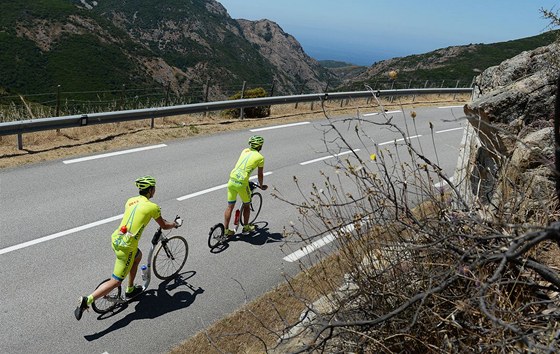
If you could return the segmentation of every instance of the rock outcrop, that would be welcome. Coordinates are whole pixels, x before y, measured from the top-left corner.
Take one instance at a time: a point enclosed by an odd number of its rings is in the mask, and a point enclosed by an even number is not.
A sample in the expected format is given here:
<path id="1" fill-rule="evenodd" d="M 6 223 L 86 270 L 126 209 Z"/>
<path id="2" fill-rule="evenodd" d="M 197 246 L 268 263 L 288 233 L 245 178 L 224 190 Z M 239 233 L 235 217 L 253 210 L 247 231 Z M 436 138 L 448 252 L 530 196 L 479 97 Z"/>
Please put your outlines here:
<path id="1" fill-rule="evenodd" d="M 297 81 L 305 85 L 307 89 L 313 92 L 320 92 L 324 91 L 326 87 L 326 83 L 332 75 L 315 60 L 306 54 L 298 41 L 292 36 L 284 32 L 281 27 L 274 22 L 268 20 L 252 21 L 238 19 L 244 37 L 256 46 L 261 54 L 265 57 L 277 68 L 276 81 L 282 90 L 295 94 L 299 94 L 301 90 L 301 84 L 298 88 L 294 83 L 293 78 L 297 78 Z"/>
<path id="2" fill-rule="evenodd" d="M 519 222 L 528 221 L 527 217 L 533 216 L 554 199 L 554 138 L 552 129 L 557 88 L 559 47 L 556 43 L 548 46 L 522 53 L 496 66 L 489 68 L 476 78 L 473 100 L 463 108 L 469 123 L 463 145 L 465 158 L 460 161 L 455 178 L 465 198 L 472 203 L 480 203 L 479 207 L 492 215 L 499 210 L 501 214 L 510 212 L 519 220 L 509 220 Z"/>

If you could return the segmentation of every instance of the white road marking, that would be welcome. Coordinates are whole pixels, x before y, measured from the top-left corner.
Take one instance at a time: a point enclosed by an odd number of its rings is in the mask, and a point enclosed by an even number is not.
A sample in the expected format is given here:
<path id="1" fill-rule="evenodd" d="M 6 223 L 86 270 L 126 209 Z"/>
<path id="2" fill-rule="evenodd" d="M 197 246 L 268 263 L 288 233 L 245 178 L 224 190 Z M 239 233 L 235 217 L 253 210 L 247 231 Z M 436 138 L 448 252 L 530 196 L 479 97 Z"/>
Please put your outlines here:
<path id="1" fill-rule="evenodd" d="M 73 228 L 68 230 L 63 231 L 19 244 L 0 249 L 0 255 L 15 251 L 21 249 L 58 238 L 81 231 L 121 219 L 124 214 L 120 214 L 115 216 L 91 223 Z M 222 185 L 188 195 L 183 197 L 177 198 L 179 201 L 195 197 L 227 186 L 227 184 Z M 272 172 L 268 172 L 264 173 L 264 177 L 273 173 Z M 253 176 L 249 179 L 254 179 L 258 178 L 258 176 Z"/>
<path id="2" fill-rule="evenodd" d="M 24 248 L 37 244 L 58 238 L 64 236 L 77 232 L 81 231 L 104 224 L 118 220 L 122 218 L 124 214 L 123 214 L 105 219 L 74 228 L 37 239 L 29 241 L 16 245 L 1 249 L 0 250 L 0 255 L 4 254 Z"/>
<path id="3" fill-rule="evenodd" d="M 179 201 L 182 201 L 188 199 L 189 199 L 208 193 L 227 187 L 227 184 L 222 184 L 208 189 L 193 193 L 181 197 L 175 198 Z M 267 176 L 273 173 L 274 172 L 265 172 L 262 176 Z M 259 177 L 255 175 L 249 178 L 251 180 L 256 179 Z"/>
<path id="4" fill-rule="evenodd" d="M 303 125 L 310 124 L 310 122 L 300 122 L 296 123 L 288 124 L 275 126 L 260 128 L 252 129 L 249 131 L 253 132 L 256 132 L 268 130 L 283 128 L 288 127 Z"/>
<path id="5" fill-rule="evenodd" d="M 331 155 L 319 158 L 316 159 L 303 162 L 300 163 L 300 165 L 305 165 L 328 159 L 335 157 L 336 157 L 354 152 L 357 152 L 361 150 L 359 149 L 356 149 L 352 150 L 340 153 L 335 155 Z"/>
<path id="6" fill-rule="evenodd" d="M 444 181 L 434 184 L 434 187 L 439 188 L 447 186 L 449 184 L 445 181 Z M 452 183 L 453 181 L 453 177 L 450 177 L 449 179 Z"/>
<path id="7" fill-rule="evenodd" d="M 336 238 L 335 234 L 329 233 L 324 237 L 294 252 L 282 259 L 288 262 L 294 262 L 335 240 Z M 341 232 L 351 232 L 354 230 L 354 226 L 352 223 L 341 228 Z"/>
<path id="8" fill-rule="evenodd" d="M 461 105 L 456 105 L 458 106 L 448 106 L 436 107 L 440 109 L 455 108 L 462 108 L 465 106 Z"/>
<path id="9" fill-rule="evenodd" d="M 179 201 L 181 201 L 205 194 L 211 192 L 227 187 L 227 184 L 221 184 L 223 185 L 216 186 L 208 189 L 193 193 L 181 197 L 175 198 Z"/>
<path id="10" fill-rule="evenodd" d="M 376 113 L 371 113 L 363 114 L 363 116 L 372 116 L 382 114 L 378 112 L 374 112 Z M 403 112 L 399 110 L 395 110 L 393 111 L 388 111 L 384 112 L 387 114 L 396 113 Z"/>
<path id="11" fill-rule="evenodd" d="M 465 129 L 462 127 L 458 127 L 460 128 L 455 128 L 444 130 L 434 132 L 436 133 L 436 134 L 448 132 L 453 131 Z"/>
<path id="12" fill-rule="evenodd" d="M 385 142 L 378 144 L 378 146 L 386 145 L 389 144 L 401 141 L 403 141 L 406 139 L 404 138 L 399 138 L 401 139 L 397 139 Z M 413 136 L 406 138 L 407 139 L 412 139 L 421 137 L 423 135 L 415 135 L 417 136 Z"/>
<path id="13" fill-rule="evenodd" d="M 81 162 L 91 160 L 109 157 L 119 155 L 138 152 L 143 151 L 159 148 L 165 147 L 168 145 L 164 144 L 161 144 L 157 145 L 144 147 L 126 150 L 109 153 L 97 155 L 86 157 L 63 161 L 64 164 L 69 164 Z"/>

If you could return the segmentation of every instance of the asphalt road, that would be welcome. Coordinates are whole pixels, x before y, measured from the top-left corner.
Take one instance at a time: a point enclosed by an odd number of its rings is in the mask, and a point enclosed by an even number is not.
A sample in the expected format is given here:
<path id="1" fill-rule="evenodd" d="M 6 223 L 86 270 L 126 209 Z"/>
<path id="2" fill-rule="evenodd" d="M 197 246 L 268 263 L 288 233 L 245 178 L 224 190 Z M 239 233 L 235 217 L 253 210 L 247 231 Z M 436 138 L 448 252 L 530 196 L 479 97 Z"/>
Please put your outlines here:
<path id="1" fill-rule="evenodd" d="M 288 200 L 301 201 L 302 197 L 292 181 L 297 176 L 301 186 L 309 190 L 312 182 L 322 183 L 321 171 L 332 175 L 337 154 L 348 155 L 348 149 L 323 120 L 293 125 L 271 127 L 258 131 L 238 131 L 153 145 L 148 141 L 139 143 L 147 148 L 140 150 L 124 150 L 114 155 L 81 156 L 77 159 L 60 160 L 0 171 L 0 308 L 0 353 L 162 353 L 282 282 L 283 272 L 294 274 L 298 269 L 297 261 L 291 262 L 285 258 L 305 245 L 282 237 L 282 230 L 299 216 L 293 207 L 270 196 L 272 188 Z M 179 281 L 162 282 L 154 277 L 145 296 L 111 316 L 99 317 L 90 310 L 78 323 L 72 314 L 79 296 L 89 294 L 101 280 L 110 276 L 115 258 L 110 245 L 110 235 L 117 226 L 127 198 L 136 194 L 133 179 L 146 174 L 155 175 L 158 185 L 154 201 L 161 206 L 164 218 L 171 219 L 177 214 L 183 217 L 185 226 L 172 232 L 185 236 L 189 243 L 190 255 Z M 266 139 L 262 152 L 265 157 L 265 183 L 272 187 L 263 193 L 264 206 L 259 219 L 259 231 L 252 237 L 231 242 L 223 252 L 211 253 L 206 244 L 209 227 L 222 220 L 225 206 L 227 176 L 249 136 L 258 133 Z M 410 131 L 409 137 L 423 147 L 426 155 L 435 160 L 429 123 L 433 123 L 440 166 L 451 176 L 456 164 L 462 133 L 462 107 L 417 109 L 416 130 Z M 389 143 L 401 137 L 395 132 L 374 124 L 362 125 L 371 139 L 360 142 L 354 132 L 355 123 L 338 117 L 335 124 L 359 155 L 367 161 L 374 142 L 388 149 L 395 148 Z M 146 256 L 157 223 L 152 222 L 145 231 L 139 245 Z M 389 113 L 395 123 L 402 125 L 404 118 L 401 112 Z M 381 115 L 371 113 L 363 117 L 372 122 L 381 121 Z"/>

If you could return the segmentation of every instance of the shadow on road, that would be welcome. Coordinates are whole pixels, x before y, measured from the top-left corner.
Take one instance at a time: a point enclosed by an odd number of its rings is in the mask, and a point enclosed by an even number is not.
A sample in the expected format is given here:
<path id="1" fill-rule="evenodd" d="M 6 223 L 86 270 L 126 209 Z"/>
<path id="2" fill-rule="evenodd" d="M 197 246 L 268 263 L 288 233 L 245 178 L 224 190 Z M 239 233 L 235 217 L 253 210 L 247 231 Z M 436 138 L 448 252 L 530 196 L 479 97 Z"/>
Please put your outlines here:
<path id="1" fill-rule="evenodd" d="M 256 222 L 255 224 L 256 228 L 255 231 L 248 235 L 244 235 L 240 233 L 228 238 L 227 242 L 217 246 L 210 250 L 211 253 L 220 253 L 224 251 L 229 247 L 229 243 L 236 242 L 243 242 L 258 246 L 264 245 L 268 243 L 273 243 L 282 241 L 283 237 L 281 233 L 269 233 L 268 222 L 262 222 Z"/>
<path id="2" fill-rule="evenodd" d="M 119 307 L 115 311 L 108 314 L 99 316 L 98 319 L 102 320 L 110 318 L 123 311 L 131 304 L 136 302 L 135 310 L 116 322 L 106 329 L 101 332 L 89 335 L 85 335 L 84 338 L 89 341 L 94 341 L 112 332 L 125 327 L 133 321 L 143 319 L 153 319 L 165 314 L 188 307 L 195 301 L 197 296 L 203 293 L 205 290 L 200 287 L 196 288 L 186 281 L 196 274 L 193 270 L 179 275 L 173 279 L 164 281 L 160 283 L 157 289 L 149 289 L 130 302 Z M 171 295 L 169 292 L 180 288 L 181 290 Z M 188 288 L 183 290 L 183 287 Z"/>

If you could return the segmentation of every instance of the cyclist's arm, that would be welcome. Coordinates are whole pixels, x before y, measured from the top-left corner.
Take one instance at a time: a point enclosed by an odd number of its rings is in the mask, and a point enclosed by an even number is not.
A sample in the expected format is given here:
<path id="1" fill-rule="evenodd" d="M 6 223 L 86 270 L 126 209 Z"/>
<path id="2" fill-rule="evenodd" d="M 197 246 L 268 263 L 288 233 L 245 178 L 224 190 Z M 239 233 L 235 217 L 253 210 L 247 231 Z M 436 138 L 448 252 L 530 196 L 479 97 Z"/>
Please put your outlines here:
<path id="1" fill-rule="evenodd" d="M 177 227 L 177 226 L 176 222 L 170 222 L 164 219 L 161 216 L 154 220 L 159 224 L 159 226 L 163 229 L 171 229 Z"/>
<path id="2" fill-rule="evenodd" d="M 269 187 L 266 185 L 265 186 L 263 182 L 264 180 L 264 167 L 258 167 L 258 177 L 259 187 L 260 185 L 261 189 L 265 190 Z"/>

